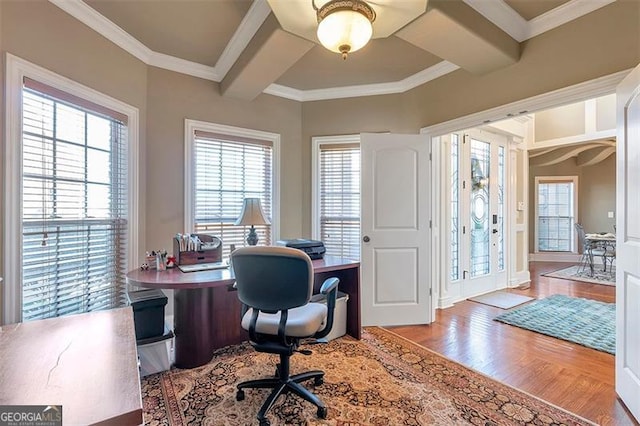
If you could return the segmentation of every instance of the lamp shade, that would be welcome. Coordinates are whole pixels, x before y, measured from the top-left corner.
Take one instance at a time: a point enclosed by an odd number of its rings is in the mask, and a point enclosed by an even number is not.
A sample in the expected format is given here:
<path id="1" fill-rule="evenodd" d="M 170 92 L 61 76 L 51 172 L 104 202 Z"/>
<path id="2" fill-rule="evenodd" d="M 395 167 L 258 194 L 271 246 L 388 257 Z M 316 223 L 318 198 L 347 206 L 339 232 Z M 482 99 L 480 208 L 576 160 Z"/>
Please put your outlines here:
<path id="1" fill-rule="evenodd" d="M 266 225 L 271 224 L 264 215 L 259 198 L 245 198 L 243 204 L 242 212 L 239 217 L 235 223 L 235 225 Z"/>

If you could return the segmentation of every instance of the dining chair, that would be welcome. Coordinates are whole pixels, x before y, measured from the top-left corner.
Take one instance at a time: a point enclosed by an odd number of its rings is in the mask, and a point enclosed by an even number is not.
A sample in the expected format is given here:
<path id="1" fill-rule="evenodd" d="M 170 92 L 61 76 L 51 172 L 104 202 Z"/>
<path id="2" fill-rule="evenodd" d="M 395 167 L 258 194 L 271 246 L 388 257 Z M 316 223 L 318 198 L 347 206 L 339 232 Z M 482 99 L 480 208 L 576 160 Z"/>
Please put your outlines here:
<path id="1" fill-rule="evenodd" d="M 576 222 L 575 227 L 578 234 L 578 238 L 582 245 L 582 256 L 580 262 L 579 272 L 583 271 L 588 265 L 590 273 L 590 276 L 593 276 L 595 271 L 594 261 L 594 257 L 601 257 L 603 265 L 603 272 L 607 272 L 607 265 L 609 265 L 609 270 L 612 271 L 613 264 L 616 256 L 615 249 L 608 248 L 607 246 L 602 246 L 588 239 L 582 225 Z"/>

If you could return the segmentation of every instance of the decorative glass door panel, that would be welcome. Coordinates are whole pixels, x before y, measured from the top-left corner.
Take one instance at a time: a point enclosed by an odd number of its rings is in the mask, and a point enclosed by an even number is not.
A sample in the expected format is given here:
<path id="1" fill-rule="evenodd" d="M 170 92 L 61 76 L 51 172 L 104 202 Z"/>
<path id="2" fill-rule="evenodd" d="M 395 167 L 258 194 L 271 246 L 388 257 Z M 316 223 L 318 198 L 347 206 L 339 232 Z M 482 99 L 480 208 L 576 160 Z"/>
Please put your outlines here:
<path id="1" fill-rule="evenodd" d="M 470 218 L 471 222 L 470 233 L 471 237 L 470 271 L 471 277 L 475 277 L 488 274 L 490 270 L 490 229 L 489 225 L 490 207 L 490 188 L 489 181 L 491 144 L 471 138 L 471 192 L 470 200 L 471 214 Z"/>

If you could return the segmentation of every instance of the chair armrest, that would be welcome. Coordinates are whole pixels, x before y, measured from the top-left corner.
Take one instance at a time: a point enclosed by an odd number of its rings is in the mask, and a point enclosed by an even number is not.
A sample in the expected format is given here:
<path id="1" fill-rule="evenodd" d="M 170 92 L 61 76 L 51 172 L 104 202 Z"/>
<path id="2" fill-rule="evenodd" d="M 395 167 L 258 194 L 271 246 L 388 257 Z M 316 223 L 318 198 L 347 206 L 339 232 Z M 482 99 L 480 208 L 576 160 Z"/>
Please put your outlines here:
<path id="1" fill-rule="evenodd" d="M 335 289 L 337 289 L 337 287 L 339 283 L 339 279 L 334 277 L 325 280 L 322 285 L 320 291 L 321 294 L 326 295 L 331 291 Z"/>
<path id="2" fill-rule="evenodd" d="M 316 333 L 313 337 L 316 338 L 322 338 L 328 335 L 331 331 L 333 324 L 335 307 L 336 303 L 337 295 L 337 289 L 339 282 L 339 278 L 333 277 L 325 280 L 321 286 L 320 293 L 326 296 L 327 302 L 327 313 L 326 324 L 323 330 Z"/>

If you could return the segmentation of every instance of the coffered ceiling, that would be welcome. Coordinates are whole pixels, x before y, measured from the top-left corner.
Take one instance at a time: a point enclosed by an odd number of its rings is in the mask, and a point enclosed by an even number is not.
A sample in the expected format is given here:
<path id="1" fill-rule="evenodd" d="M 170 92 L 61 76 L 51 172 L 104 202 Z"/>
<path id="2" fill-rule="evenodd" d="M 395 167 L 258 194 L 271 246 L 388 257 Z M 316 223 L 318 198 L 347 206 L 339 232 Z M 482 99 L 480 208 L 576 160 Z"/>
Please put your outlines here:
<path id="1" fill-rule="evenodd" d="M 608 4 L 615 0 L 430 0 L 426 12 L 390 37 L 372 40 L 369 44 L 343 61 L 339 55 L 328 51 L 319 45 L 283 31 L 265 0 L 48 0 L 61 8 L 148 64 L 219 82 L 222 95 L 250 100 L 264 92 L 301 101 L 389 93 L 400 93 L 460 68 L 475 74 L 485 74 L 519 61 L 523 41 L 561 25 Z"/>

